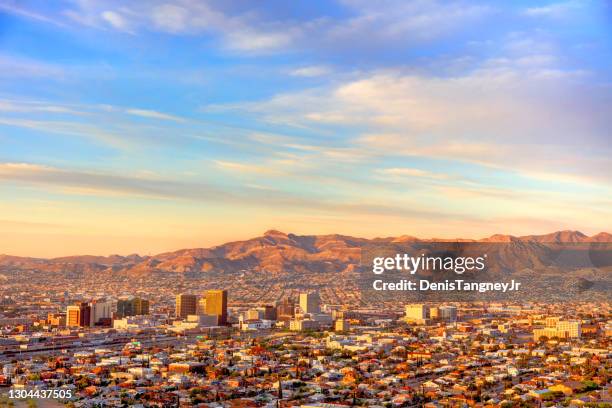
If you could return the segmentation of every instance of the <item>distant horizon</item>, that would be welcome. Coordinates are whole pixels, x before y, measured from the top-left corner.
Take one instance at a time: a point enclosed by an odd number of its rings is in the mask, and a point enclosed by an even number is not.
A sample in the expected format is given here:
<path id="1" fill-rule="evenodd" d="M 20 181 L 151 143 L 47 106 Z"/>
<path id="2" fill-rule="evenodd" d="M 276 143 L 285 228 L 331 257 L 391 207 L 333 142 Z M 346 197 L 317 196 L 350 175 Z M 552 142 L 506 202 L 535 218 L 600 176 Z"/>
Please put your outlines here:
<path id="1" fill-rule="evenodd" d="M 143 256 L 153 256 L 165 253 L 170 253 L 183 250 L 196 249 L 206 249 L 224 245 L 233 242 L 240 242 L 262 237 L 269 233 L 276 232 L 288 235 L 305 236 L 319 236 L 336 235 L 369 240 L 394 238 L 398 238 L 407 236 L 416 238 L 420 240 L 450 240 L 481 240 L 493 237 L 497 235 L 519 238 L 530 236 L 544 236 L 559 233 L 580 233 L 589 238 L 602 234 L 612 234 L 606 231 L 601 231 L 593 233 L 585 233 L 584 231 L 573 229 L 558 230 L 542 233 L 522 234 L 495 233 L 485 236 L 478 237 L 458 236 L 446 237 L 442 236 L 426 237 L 416 234 L 400 234 L 388 235 L 362 236 L 351 234 L 346 234 L 341 232 L 316 234 L 287 232 L 272 228 L 265 231 L 257 235 L 241 238 L 227 240 L 217 243 L 171 248 L 159 251 L 149 252 L 148 253 L 136 251 L 101 253 L 70 253 L 47 256 L 41 256 L 0 252 L 0 256 L 45 259 L 50 260 L 50 259 L 70 257 L 84 257 L 88 256 L 103 257 L 118 256 L 125 257 L 134 255 Z"/>

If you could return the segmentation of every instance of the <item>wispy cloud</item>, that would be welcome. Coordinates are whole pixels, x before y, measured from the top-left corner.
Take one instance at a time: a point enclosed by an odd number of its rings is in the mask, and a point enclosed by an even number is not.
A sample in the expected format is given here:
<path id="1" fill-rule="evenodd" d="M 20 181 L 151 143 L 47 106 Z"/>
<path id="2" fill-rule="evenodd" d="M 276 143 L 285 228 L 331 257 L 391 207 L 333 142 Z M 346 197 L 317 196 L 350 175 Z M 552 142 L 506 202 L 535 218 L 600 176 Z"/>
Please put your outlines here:
<path id="1" fill-rule="evenodd" d="M 319 65 L 314 65 L 310 66 L 306 66 L 294 69 L 295 70 L 289 71 L 291 75 L 299 77 L 314 77 L 323 76 L 328 74 L 332 72 L 331 68 L 327 66 Z"/>
<path id="2" fill-rule="evenodd" d="M 403 167 L 399 168 L 389 168 L 379 169 L 377 172 L 384 175 L 392 176 L 422 178 L 442 180 L 446 180 L 451 178 L 448 174 L 433 172 L 415 168 L 408 168 Z"/>
<path id="3" fill-rule="evenodd" d="M 113 29 L 129 33 L 153 31 L 176 35 L 218 35 L 227 49 L 237 51 L 252 53 L 264 53 L 283 48 L 291 44 L 295 36 L 299 34 L 301 28 L 272 22 L 266 22 L 256 18 L 256 13 L 249 9 L 231 14 L 207 2 L 157 1 L 150 2 L 145 5 L 137 2 L 111 2 L 89 1 L 77 3 L 74 7 L 64 11 L 64 14 L 74 21 L 87 26 L 103 29 Z"/>
<path id="4" fill-rule="evenodd" d="M 164 208 L 184 226 L 193 220 L 182 211 L 188 207 L 203 226 L 235 220 L 236 225 L 299 219 L 307 233 L 313 219 L 330 232 L 390 233 L 393 228 L 444 232 L 447 228 L 466 236 L 503 227 L 502 220 L 524 220 L 524 226 L 536 219 L 557 219 L 580 228 L 597 226 L 609 218 L 612 98 L 609 83 L 607 26 L 601 17 L 600 2 L 565 0 L 521 4 L 472 0 L 342 0 L 304 3 L 294 8 L 266 2 L 161 0 L 66 0 L 52 6 L 40 1 L 0 1 L 0 11 L 8 22 L 1 30 L 6 51 L 0 55 L 0 162 L 0 187 L 9 199 L 0 201 L 0 209 L 16 220 L 33 220 L 70 218 L 83 201 L 104 213 L 112 201 L 146 226 L 166 223 L 168 230 L 179 231 L 158 214 L 143 214 L 143 210 Z M 22 200 L 33 196 L 56 203 L 59 213 L 33 203 L 37 211 L 19 210 Z M 113 230 L 84 211 L 77 224 Z"/>
<path id="5" fill-rule="evenodd" d="M 216 160 L 215 165 L 219 168 L 224 170 L 228 170 L 234 172 L 250 174 L 265 174 L 269 175 L 274 174 L 279 174 L 279 172 L 271 167 L 241 162 L 228 161 L 222 160 Z"/>
<path id="6" fill-rule="evenodd" d="M 37 78 L 53 78 L 57 80 L 62 79 L 66 77 L 66 70 L 61 66 L 43 62 L 28 58 L 13 56 L 12 55 L 0 54 L 0 78 L 26 78 L 30 77 Z"/>
<path id="7" fill-rule="evenodd" d="M 162 199 L 204 199 L 214 197 L 220 199 L 227 198 L 228 194 L 206 184 L 193 184 L 170 180 L 151 177 L 140 177 L 98 172 L 64 169 L 50 166 L 27 163 L 1 163 L 0 168 L 0 180 L 24 183 L 30 183 L 42 186 L 71 189 L 76 192 L 85 191 L 101 195 L 126 195 L 134 197 L 146 197 Z"/>
<path id="8" fill-rule="evenodd" d="M 400 40 L 415 43 L 428 40 L 451 33 L 459 27 L 475 22 L 491 13 L 492 7 L 484 5 L 455 1 L 442 2 L 438 1 L 413 1 L 389 0 L 384 2 L 384 8 L 393 12 L 381 12 L 381 4 L 375 4 L 371 2 L 359 0 L 347 0 L 342 2 L 353 10 L 356 16 L 331 28 L 328 40 L 342 40 L 344 45 L 358 38 L 368 46 L 378 45 L 388 41 Z"/>
<path id="9" fill-rule="evenodd" d="M 187 125 L 190 121 L 186 118 L 158 111 L 146 109 L 108 105 L 69 103 L 53 103 L 42 100 L 18 99 L 0 99 L 0 112 L 6 112 L 5 116 L 0 119 L 0 125 L 24 128 L 38 131 L 42 134 L 58 134 L 74 136 L 99 142 L 111 147 L 123 149 L 147 140 L 151 143 L 173 143 L 173 138 L 157 136 L 164 131 L 164 126 L 170 127 L 176 124 Z M 193 120 L 190 125 L 190 134 L 197 132 L 197 127 L 203 125 Z M 142 118 L 144 121 L 135 121 L 134 117 Z M 183 135 L 182 140 L 191 136 Z"/>
<path id="10" fill-rule="evenodd" d="M 173 121 L 178 122 L 183 122 L 187 121 L 183 118 L 176 116 L 156 111 L 143 109 L 130 108 L 125 110 L 127 114 L 148 118 L 156 119 Z"/>
<path id="11" fill-rule="evenodd" d="M 0 111 L 16 113 L 55 113 L 60 114 L 83 115 L 88 113 L 75 109 L 73 107 L 46 102 L 36 101 L 28 101 L 4 100 L 0 99 Z"/>
<path id="12" fill-rule="evenodd" d="M 351 134 L 354 127 L 377 130 L 345 140 L 345 146 L 363 157 L 384 156 L 417 156 L 474 163 L 481 165 L 527 172 L 535 171 L 557 173 L 560 177 L 582 171 L 582 176 L 603 182 L 607 177 L 604 170 L 610 163 L 603 151 L 609 151 L 607 135 L 612 115 L 610 103 L 602 104 L 602 100 L 611 100 L 604 84 L 598 87 L 585 82 L 573 72 L 556 69 L 553 58 L 531 58 L 527 54 L 524 59 L 487 60 L 469 73 L 448 77 L 439 77 L 389 71 L 375 72 L 347 82 L 292 93 L 278 94 L 267 100 L 213 107 L 217 111 L 229 110 L 274 124 L 324 130 L 327 126 L 336 126 Z M 582 152 L 585 138 L 602 152 L 599 159 L 594 158 L 592 152 Z M 572 163 L 571 167 L 563 167 L 561 163 Z M 543 154 L 552 149 L 556 154 Z"/>
<path id="13" fill-rule="evenodd" d="M 22 17 L 62 27 L 65 27 L 66 25 L 60 21 L 57 20 L 21 7 L 9 2 L 10 3 L 0 3 L 0 10 L 6 12 Z"/>
<path id="14" fill-rule="evenodd" d="M 584 6 L 584 1 L 564 1 L 562 2 L 552 3 L 544 6 L 530 7 L 525 10 L 525 15 L 533 17 L 549 17 L 554 18 L 569 17 L 574 12 Z"/>
<path id="15" fill-rule="evenodd" d="M 407 208 L 389 203 L 381 204 L 367 200 L 357 203 L 346 200 L 331 200 L 330 197 L 309 195 L 305 196 L 267 188 L 243 186 L 237 189 L 226 186 L 219 186 L 203 183 L 194 183 L 161 178 L 128 176 L 106 173 L 65 169 L 50 166 L 27 163 L 0 163 L 0 181 L 36 186 L 53 189 L 56 193 L 135 198 L 150 198 L 162 200 L 186 200 L 202 202 L 238 204 L 248 200 L 250 205 L 291 209 L 307 209 L 313 211 L 337 214 L 375 214 L 387 216 L 424 216 L 441 218 L 452 217 L 452 215 L 424 208 Z"/>
<path id="16" fill-rule="evenodd" d="M 66 19 L 88 27 L 132 33 L 153 31 L 176 35 L 217 35 L 226 50 L 246 53 L 261 54 L 298 47 L 309 49 L 367 49 L 386 48 L 397 42 L 419 43 L 446 35 L 472 22 L 480 20 L 491 12 L 491 6 L 469 4 L 463 1 L 410 1 L 386 0 L 384 8 L 393 12 L 389 13 L 381 12 L 381 8 L 362 1 L 342 1 L 341 5 L 351 17 L 344 19 L 333 18 L 325 13 L 307 18 L 297 15 L 290 19 L 277 17 L 273 9 L 264 12 L 250 4 L 232 4 L 233 8 L 210 2 L 161 1 L 157 0 L 148 3 L 90 0 L 77 2 L 54 17 L 41 16 L 24 9 L 18 9 L 23 16 L 31 18 L 40 18 L 51 21 Z M 309 76 L 313 74 L 303 71 Z"/>
<path id="17" fill-rule="evenodd" d="M 87 139 L 117 148 L 127 148 L 130 142 L 120 134 L 91 124 L 72 121 L 39 120 L 12 118 L 0 118 L 0 125 L 18 127 L 35 130 L 44 133 L 53 133 L 74 136 Z"/>

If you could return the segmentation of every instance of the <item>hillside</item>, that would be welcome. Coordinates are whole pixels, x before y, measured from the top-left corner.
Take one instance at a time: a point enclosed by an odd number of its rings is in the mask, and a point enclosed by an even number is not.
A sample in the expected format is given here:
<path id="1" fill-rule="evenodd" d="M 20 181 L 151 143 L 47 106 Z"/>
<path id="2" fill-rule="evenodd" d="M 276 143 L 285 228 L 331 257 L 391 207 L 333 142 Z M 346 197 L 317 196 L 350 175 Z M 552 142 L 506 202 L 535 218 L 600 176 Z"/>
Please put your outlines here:
<path id="1" fill-rule="evenodd" d="M 562 269 L 594 266 L 590 247 L 612 242 L 612 235 L 604 232 L 589 237 L 578 231 L 560 231 L 543 235 L 512 236 L 498 234 L 478 240 L 459 238 L 451 240 L 421 239 L 411 236 L 366 239 L 336 234 L 312 236 L 300 236 L 271 230 L 258 237 L 243 241 L 231 242 L 209 248 L 184 249 L 150 256 L 129 255 L 93 256 L 74 256 L 46 259 L 0 255 L 0 270 L 34 270 L 44 272 L 101 272 L 108 271 L 132 273 L 160 272 L 205 274 L 211 272 L 226 274 L 240 273 L 246 271 L 259 271 L 275 276 L 290 274 L 351 273 L 360 267 L 363 258 L 383 248 L 387 251 L 412 251 L 430 247 L 434 242 L 461 243 L 463 251 L 487 252 L 491 254 L 490 265 L 493 270 L 510 272 L 529 268 L 536 269 L 549 266 L 554 266 Z M 576 248 L 583 255 L 577 256 Z"/>

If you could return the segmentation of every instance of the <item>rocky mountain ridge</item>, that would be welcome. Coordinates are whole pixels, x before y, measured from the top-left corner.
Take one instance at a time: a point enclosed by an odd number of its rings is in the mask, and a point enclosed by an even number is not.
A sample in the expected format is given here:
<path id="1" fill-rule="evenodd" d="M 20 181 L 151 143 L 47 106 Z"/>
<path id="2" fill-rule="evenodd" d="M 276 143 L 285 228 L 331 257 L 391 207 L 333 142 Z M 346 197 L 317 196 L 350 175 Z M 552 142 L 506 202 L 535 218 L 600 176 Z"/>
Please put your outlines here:
<path id="1" fill-rule="evenodd" d="M 367 239 L 337 234 L 323 235 L 297 235 L 271 230 L 261 236 L 247 240 L 231 242 L 208 248 L 194 248 L 162 253 L 152 256 L 129 255 L 93 256 L 70 256 L 48 259 L 0 255 L 0 271 L 34 270 L 44 272 L 102 272 L 107 271 L 133 273 L 164 272 L 175 273 L 240 273 L 246 271 L 258 271 L 274 275 L 320 273 L 352 273 L 360 267 L 365 252 L 381 247 L 398 248 L 422 248 L 435 243 L 455 243 L 477 245 L 480 250 L 492 251 L 495 265 L 504 270 L 521 270 L 527 268 L 538 268 L 553 265 L 561 268 L 566 264 L 572 267 L 588 267 L 591 259 L 583 259 L 587 254 L 577 261 L 566 250 L 565 259 L 551 249 L 551 245 L 580 244 L 587 247 L 612 242 L 612 234 L 603 232 L 590 237 L 578 231 L 559 231 L 543 235 L 514 236 L 497 234 L 484 239 L 423 239 L 406 235 L 394 237 Z"/>

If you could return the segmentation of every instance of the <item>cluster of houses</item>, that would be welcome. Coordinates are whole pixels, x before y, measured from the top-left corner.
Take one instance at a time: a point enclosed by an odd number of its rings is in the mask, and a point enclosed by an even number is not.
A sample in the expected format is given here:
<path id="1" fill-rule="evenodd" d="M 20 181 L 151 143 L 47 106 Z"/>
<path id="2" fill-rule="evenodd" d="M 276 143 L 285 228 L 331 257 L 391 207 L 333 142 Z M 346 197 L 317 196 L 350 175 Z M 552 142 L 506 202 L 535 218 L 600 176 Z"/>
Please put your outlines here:
<path id="1" fill-rule="evenodd" d="M 6 387 L 32 389 L 64 389 L 72 391 L 73 398 L 64 402 L 76 407 L 117 406 L 285 407 L 290 406 L 316 407 L 353 406 L 387 407 L 422 406 L 430 407 L 467 406 L 511 407 L 516 406 L 607 406 L 611 405 L 612 354 L 609 333 L 601 329 L 580 338 L 533 338 L 533 328 L 537 321 L 503 317 L 455 322 L 433 322 L 417 325 L 400 322 L 396 325 L 364 326 L 355 321 L 347 330 L 297 332 L 288 330 L 268 331 L 264 334 L 227 331 L 218 338 L 210 334 L 190 337 L 172 334 L 159 341 L 124 340 L 120 346 L 78 348 L 59 352 L 43 352 L 3 361 L 1 371 L 2 381 Z M 602 320 L 597 327 L 606 328 Z"/>

